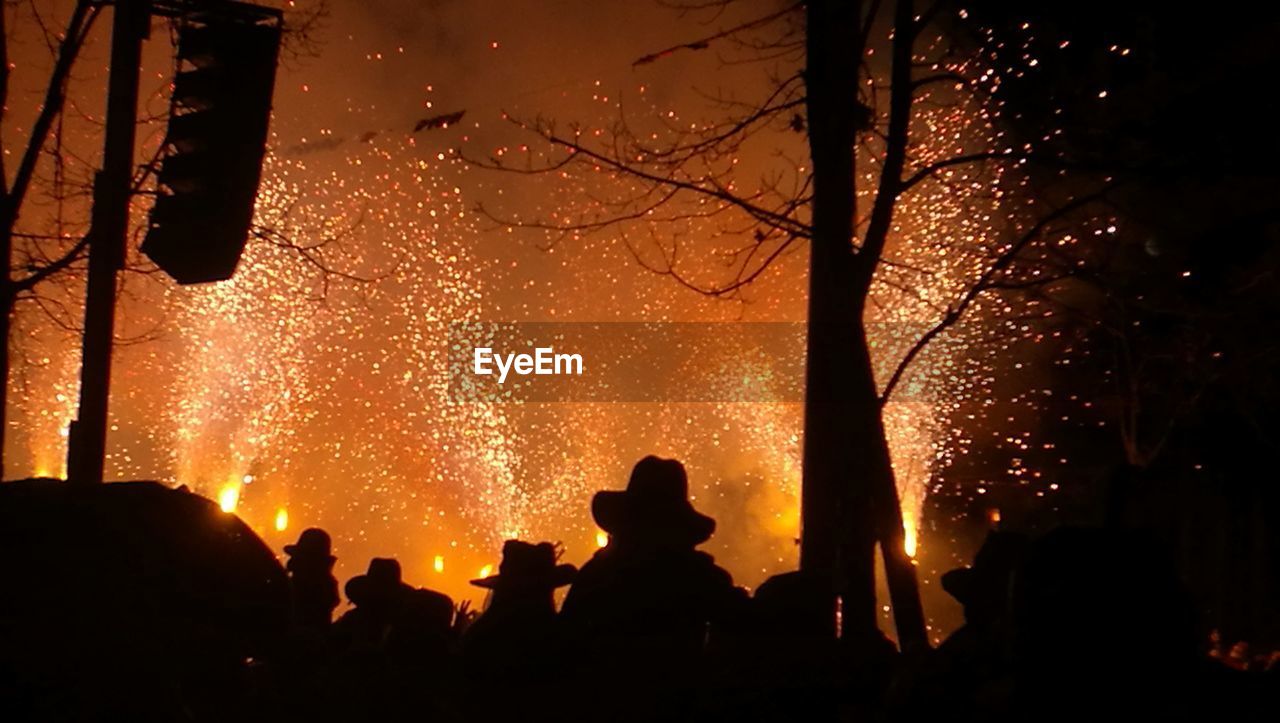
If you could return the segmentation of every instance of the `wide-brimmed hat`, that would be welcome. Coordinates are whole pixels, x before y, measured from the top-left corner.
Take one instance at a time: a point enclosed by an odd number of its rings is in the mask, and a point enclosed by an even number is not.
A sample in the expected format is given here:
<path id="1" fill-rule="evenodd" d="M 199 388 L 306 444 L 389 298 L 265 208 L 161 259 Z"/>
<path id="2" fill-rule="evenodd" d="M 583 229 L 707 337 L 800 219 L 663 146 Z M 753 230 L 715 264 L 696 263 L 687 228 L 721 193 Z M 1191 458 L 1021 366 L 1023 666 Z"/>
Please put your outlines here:
<path id="1" fill-rule="evenodd" d="M 989 533 L 975 556 L 973 566 L 950 570 L 942 575 L 941 584 L 945 591 L 962 604 L 970 604 L 984 597 L 1001 594 L 1008 585 L 1010 577 L 1025 556 L 1029 546 L 1029 539 L 1023 534 L 1005 531 L 994 531 Z"/>
<path id="2" fill-rule="evenodd" d="M 283 549 L 285 554 L 295 559 L 324 560 L 332 562 L 336 559 L 331 554 L 331 540 L 329 534 L 320 528 L 308 528 L 302 532 L 295 544 L 286 544 Z"/>
<path id="3" fill-rule="evenodd" d="M 715 520 L 697 512 L 688 499 L 688 480 L 686 471 L 679 461 L 648 456 L 638 462 L 633 469 L 625 491 L 600 491 L 592 500 L 592 514 L 599 527 L 611 535 L 620 538 L 644 538 L 690 545 L 696 545 L 708 540 L 715 530 Z"/>
<path id="4" fill-rule="evenodd" d="M 504 543 L 501 563 L 497 574 L 472 580 L 470 584 L 489 589 L 554 589 L 571 583 L 578 570 L 573 564 L 558 564 L 555 546 L 548 542 L 534 544 L 517 540 L 509 540 Z"/>
<path id="5" fill-rule="evenodd" d="M 357 606 L 389 601 L 413 588 L 402 582 L 400 565 L 397 560 L 388 558 L 372 558 L 367 573 L 350 579 L 345 586 L 344 590 L 348 599 Z"/>

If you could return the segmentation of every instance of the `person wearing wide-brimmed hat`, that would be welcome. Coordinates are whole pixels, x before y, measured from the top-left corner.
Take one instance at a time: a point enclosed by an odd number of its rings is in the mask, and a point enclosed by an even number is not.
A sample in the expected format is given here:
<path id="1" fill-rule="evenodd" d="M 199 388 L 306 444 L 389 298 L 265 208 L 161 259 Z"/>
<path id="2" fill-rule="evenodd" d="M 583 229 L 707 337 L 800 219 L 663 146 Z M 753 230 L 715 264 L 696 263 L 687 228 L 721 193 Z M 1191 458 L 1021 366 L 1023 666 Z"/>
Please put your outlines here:
<path id="1" fill-rule="evenodd" d="M 1015 570 L 1025 556 L 1030 543 L 1027 537 L 1020 533 L 1004 531 L 991 531 L 975 555 L 973 566 L 952 569 L 942 575 L 941 582 L 943 589 L 964 606 L 966 623 L 970 625 L 986 625 L 1004 614 L 1008 607 L 1011 580 Z"/>
<path id="2" fill-rule="evenodd" d="M 950 570 L 941 576 L 942 588 L 964 606 L 965 624 L 956 630 L 936 649 L 899 673 L 889 707 L 894 712 L 891 718 L 905 720 L 922 720 L 944 716 L 965 720 L 999 718 L 998 711 L 1006 704 L 1009 670 L 1008 652 L 1009 622 L 1013 578 L 1031 546 L 1028 536 L 1013 531 L 993 531 L 988 534 L 970 566 Z"/>
<path id="3" fill-rule="evenodd" d="M 556 662 L 561 650 L 554 597 L 555 589 L 569 585 L 578 571 L 574 565 L 558 562 L 558 551 L 551 542 L 534 543 L 508 539 L 504 544 L 501 562 L 497 574 L 472 581 L 472 585 L 491 590 L 486 610 L 467 628 L 462 641 L 462 654 L 473 674 L 482 677 L 499 679 L 509 687 L 514 680 L 542 684 L 558 672 Z"/>
<path id="4" fill-rule="evenodd" d="M 743 601 L 746 595 L 735 587 L 728 572 L 716 565 L 711 555 L 694 549 L 712 536 L 716 521 L 696 510 L 689 500 L 687 472 L 679 461 L 649 456 L 636 463 L 625 491 L 601 491 L 592 500 L 592 513 L 597 525 L 609 535 L 609 542 L 582 567 L 566 598 L 562 614 L 580 641 L 588 641 L 588 647 L 663 656 L 697 656 L 703 651 L 710 624 Z"/>
<path id="5" fill-rule="evenodd" d="M 413 587 L 401 580 L 401 566 L 397 560 L 389 558 L 372 558 L 366 574 L 351 578 L 344 588 L 347 598 L 356 606 L 345 613 L 336 623 L 340 637 L 353 650 L 388 650 L 399 655 L 413 655 L 411 648 L 419 648 L 428 643 L 430 647 L 438 649 L 437 643 L 445 637 L 452 622 L 453 605 L 450 597 L 435 591 Z"/>
<path id="6" fill-rule="evenodd" d="M 316 631 L 322 631 L 330 625 L 333 613 L 340 601 L 338 593 L 338 583 L 332 572 L 336 559 L 331 553 L 331 538 L 323 529 L 310 528 L 303 531 L 296 543 L 283 546 L 288 559 L 286 566 L 291 586 L 293 622 L 300 629 Z"/>
<path id="7" fill-rule="evenodd" d="M 372 558 L 365 574 L 352 577 L 344 586 L 345 595 L 354 607 L 343 613 L 334 625 L 340 649 L 355 651 L 381 650 L 384 646 L 394 618 L 411 587 L 402 581 L 399 561 L 388 558 Z"/>
<path id="8" fill-rule="evenodd" d="M 554 544 L 547 542 L 534 544 L 516 540 L 509 540 L 504 543 L 502 557 L 497 574 L 473 580 L 470 584 L 493 591 L 486 613 L 515 602 L 536 602 L 538 606 L 554 613 L 554 605 L 551 593 L 556 589 L 570 584 L 578 570 L 573 564 L 558 563 L 558 554 Z"/>
<path id="9" fill-rule="evenodd" d="M 707 541 L 716 530 L 715 520 L 698 512 L 689 501 L 687 472 L 679 461 L 648 456 L 634 466 L 626 489 L 622 491 L 600 491 L 593 497 L 592 514 L 599 527 L 622 545 L 674 549 L 691 549 Z"/>

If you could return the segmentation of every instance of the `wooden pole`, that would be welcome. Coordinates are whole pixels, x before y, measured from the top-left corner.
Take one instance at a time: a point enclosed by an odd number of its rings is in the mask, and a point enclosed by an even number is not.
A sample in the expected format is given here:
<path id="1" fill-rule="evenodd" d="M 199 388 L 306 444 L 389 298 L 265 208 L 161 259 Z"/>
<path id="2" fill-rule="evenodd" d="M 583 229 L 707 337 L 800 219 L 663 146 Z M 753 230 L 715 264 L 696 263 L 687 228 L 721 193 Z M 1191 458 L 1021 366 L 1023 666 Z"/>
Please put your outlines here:
<path id="1" fill-rule="evenodd" d="M 123 268 L 129 223 L 142 43 L 148 33 L 150 17 L 148 0 L 115 0 L 114 8 L 105 136 L 102 166 L 94 180 L 94 202 L 90 226 L 89 260 L 83 340 L 79 409 L 70 429 L 68 455 L 68 478 L 72 483 L 87 484 L 103 482 L 108 418 L 108 408 L 118 272 Z"/>

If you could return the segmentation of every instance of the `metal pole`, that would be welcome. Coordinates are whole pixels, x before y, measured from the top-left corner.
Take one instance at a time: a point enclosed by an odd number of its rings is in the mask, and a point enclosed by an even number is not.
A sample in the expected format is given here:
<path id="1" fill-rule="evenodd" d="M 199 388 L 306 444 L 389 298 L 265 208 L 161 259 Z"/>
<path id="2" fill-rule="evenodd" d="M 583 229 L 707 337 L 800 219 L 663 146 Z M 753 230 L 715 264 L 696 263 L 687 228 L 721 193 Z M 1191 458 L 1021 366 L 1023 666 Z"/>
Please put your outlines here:
<path id="1" fill-rule="evenodd" d="M 123 265 L 128 234 L 142 41 L 149 31 L 149 0 L 115 0 L 113 14 L 112 39 L 103 161 L 94 183 L 94 203 L 91 217 L 79 408 L 77 417 L 70 426 L 68 457 L 68 480 L 77 483 L 103 482 L 117 276 Z"/>

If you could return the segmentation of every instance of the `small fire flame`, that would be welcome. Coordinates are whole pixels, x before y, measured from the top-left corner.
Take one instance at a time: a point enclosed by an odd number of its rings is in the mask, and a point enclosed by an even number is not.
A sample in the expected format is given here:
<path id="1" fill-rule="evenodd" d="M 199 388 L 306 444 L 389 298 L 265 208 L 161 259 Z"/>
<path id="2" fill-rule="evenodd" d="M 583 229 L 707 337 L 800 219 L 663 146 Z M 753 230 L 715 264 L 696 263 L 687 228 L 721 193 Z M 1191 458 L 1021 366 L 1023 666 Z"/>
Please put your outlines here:
<path id="1" fill-rule="evenodd" d="M 220 507 L 225 513 L 233 513 L 237 507 L 240 495 L 240 485 L 236 483 L 230 483 L 223 487 L 219 494 L 218 498 Z"/>
<path id="2" fill-rule="evenodd" d="M 918 531 L 914 519 L 905 516 L 904 521 L 904 548 L 907 555 L 912 558 L 916 557 L 918 542 Z"/>
<path id="3" fill-rule="evenodd" d="M 493 570 L 493 566 L 490 564 L 482 567 L 479 572 L 478 578 L 484 578 L 488 577 L 492 574 Z"/>
<path id="4" fill-rule="evenodd" d="M 444 555 L 435 555 L 433 563 L 433 568 L 436 573 L 443 573 L 445 568 L 444 559 Z"/>
<path id="5" fill-rule="evenodd" d="M 609 536 L 606 532 L 602 531 L 597 531 L 595 537 L 596 543 L 599 548 L 602 548 L 608 545 L 609 541 Z"/>
<path id="6" fill-rule="evenodd" d="M 286 508 L 282 507 L 277 510 L 275 518 L 274 525 L 276 531 L 283 531 L 287 529 L 289 521 L 288 512 Z"/>

